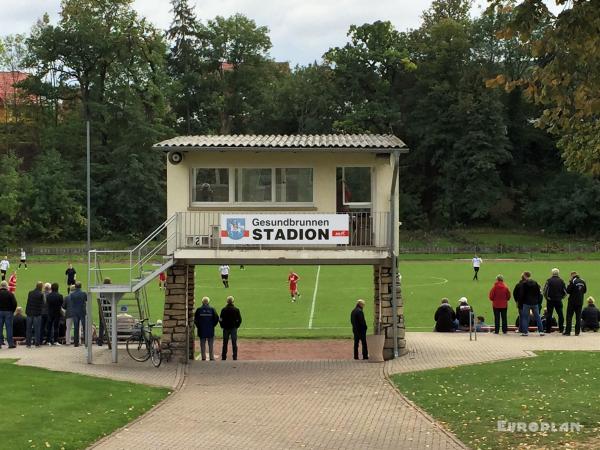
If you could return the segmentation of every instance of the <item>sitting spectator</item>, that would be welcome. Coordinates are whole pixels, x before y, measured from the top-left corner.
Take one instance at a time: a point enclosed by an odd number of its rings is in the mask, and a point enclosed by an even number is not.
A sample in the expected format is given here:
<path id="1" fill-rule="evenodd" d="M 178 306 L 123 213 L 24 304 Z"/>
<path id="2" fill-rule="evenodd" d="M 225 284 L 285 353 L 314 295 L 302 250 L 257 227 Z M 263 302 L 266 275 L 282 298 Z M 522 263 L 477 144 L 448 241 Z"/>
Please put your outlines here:
<path id="1" fill-rule="evenodd" d="M 447 298 L 443 298 L 440 305 L 436 311 L 434 317 L 436 323 L 434 331 L 439 332 L 451 332 L 455 331 L 455 321 L 456 317 L 455 313 L 452 308 L 449 304 Z"/>
<path id="2" fill-rule="evenodd" d="M 487 328 L 489 325 L 485 323 L 485 318 L 482 316 L 477 316 L 476 321 L 475 328 L 477 332 L 481 332 L 483 328 Z"/>
<path id="3" fill-rule="evenodd" d="M 26 336 L 26 319 L 23 314 L 22 307 L 17 307 L 13 319 L 13 337 L 18 338 L 22 341 Z"/>
<path id="4" fill-rule="evenodd" d="M 458 321 L 458 328 L 465 330 L 469 330 L 470 326 L 472 313 L 472 309 L 468 303 L 467 297 L 461 297 L 459 300 L 459 304 L 456 309 L 456 317 Z"/>
<path id="5" fill-rule="evenodd" d="M 595 301 L 593 297 L 589 297 L 587 301 L 588 305 L 582 312 L 582 331 L 592 331 L 597 332 L 600 327 L 600 311 L 595 305 Z"/>
<path id="6" fill-rule="evenodd" d="M 551 321 L 549 325 L 549 327 L 547 322 L 548 320 L 548 310 L 549 309 L 545 308 L 544 309 L 542 317 L 542 321 L 544 325 L 546 330 L 550 329 L 550 331 L 552 331 L 552 327 L 558 328 L 558 323 L 556 318 L 555 317 L 551 317 Z"/>

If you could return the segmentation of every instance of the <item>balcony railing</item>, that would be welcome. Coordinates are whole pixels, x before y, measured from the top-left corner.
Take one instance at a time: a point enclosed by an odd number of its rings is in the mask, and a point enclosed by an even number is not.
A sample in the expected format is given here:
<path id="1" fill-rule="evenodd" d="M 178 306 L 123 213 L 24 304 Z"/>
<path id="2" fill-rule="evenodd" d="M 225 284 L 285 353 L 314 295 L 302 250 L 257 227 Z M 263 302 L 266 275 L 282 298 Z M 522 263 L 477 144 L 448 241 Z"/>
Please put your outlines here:
<path id="1" fill-rule="evenodd" d="M 200 212 L 183 212 L 177 213 L 175 222 L 177 239 L 176 250 L 187 249 L 228 249 L 237 248 L 241 249 L 258 248 L 266 250 L 271 249 L 361 249 L 388 249 L 390 240 L 389 212 L 354 212 L 346 213 L 349 217 L 349 238 L 347 244 L 303 244 L 297 245 L 293 244 L 261 245 L 229 244 L 223 244 L 220 237 L 221 225 L 221 212 L 202 211 Z M 267 218 L 275 213 L 258 213 L 252 212 L 253 215 L 263 215 Z M 305 213 L 317 217 L 326 213 L 311 213 Z M 235 215 L 236 213 L 227 211 L 226 215 Z M 250 214 L 246 212 L 236 212 L 242 214 Z"/>

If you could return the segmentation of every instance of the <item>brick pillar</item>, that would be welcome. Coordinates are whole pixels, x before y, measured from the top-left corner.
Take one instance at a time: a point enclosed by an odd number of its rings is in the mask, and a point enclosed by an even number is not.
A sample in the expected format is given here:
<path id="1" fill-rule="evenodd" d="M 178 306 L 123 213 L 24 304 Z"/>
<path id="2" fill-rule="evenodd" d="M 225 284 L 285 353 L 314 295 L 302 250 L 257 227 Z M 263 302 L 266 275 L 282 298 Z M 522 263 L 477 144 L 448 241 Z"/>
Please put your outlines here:
<path id="1" fill-rule="evenodd" d="M 383 355 L 385 360 L 394 359 L 393 319 L 392 296 L 392 270 L 391 259 L 387 259 L 382 265 L 373 265 L 374 273 L 374 334 L 386 334 Z M 398 341 L 399 355 L 401 356 L 407 353 L 405 335 L 404 311 L 400 280 L 397 278 L 397 293 Z M 381 320 L 380 333 L 377 332 L 378 328 L 379 313 L 380 301 L 381 303 Z"/>
<path id="2" fill-rule="evenodd" d="M 161 342 L 161 346 L 165 356 L 171 356 L 171 361 L 186 362 L 194 357 L 193 319 L 194 311 L 194 283 L 195 265 L 176 264 L 167 270 L 167 288 L 165 292 L 165 301 L 163 321 L 163 332 Z M 189 339 L 189 353 L 186 357 L 186 335 Z M 186 319 L 186 286 L 187 292 L 188 307 Z"/>

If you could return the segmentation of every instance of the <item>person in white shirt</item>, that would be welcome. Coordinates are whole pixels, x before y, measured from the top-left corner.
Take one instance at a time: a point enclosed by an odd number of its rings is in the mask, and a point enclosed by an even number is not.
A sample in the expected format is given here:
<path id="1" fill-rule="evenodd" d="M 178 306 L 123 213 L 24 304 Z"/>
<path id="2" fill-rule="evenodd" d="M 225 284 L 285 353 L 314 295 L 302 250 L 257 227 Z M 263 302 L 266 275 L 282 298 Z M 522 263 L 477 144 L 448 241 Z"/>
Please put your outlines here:
<path id="1" fill-rule="evenodd" d="M 0 262 L 0 268 L 1 280 L 5 282 L 7 270 L 9 269 L 10 265 L 9 261 L 8 260 L 8 256 L 5 256 Z"/>
<path id="2" fill-rule="evenodd" d="M 219 270 L 224 287 L 227 288 L 229 287 L 229 282 L 228 280 L 230 268 L 228 265 L 220 265 Z"/>
<path id="3" fill-rule="evenodd" d="M 18 268 L 21 268 L 22 263 L 23 264 L 26 270 L 27 268 L 27 264 L 26 257 L 27 259 L 26 253 L 22 247 L 20 250 L 20 262 L 18 266 Z"/>
<path id="4" fill-rule="evenodd" d="M 478 282 L 478 274 L 480 267 L 482 263 L 482 259 L 476 255 L 475 255 L 472 261 L 474 273 L 473 280 L 477 280 Z"/>

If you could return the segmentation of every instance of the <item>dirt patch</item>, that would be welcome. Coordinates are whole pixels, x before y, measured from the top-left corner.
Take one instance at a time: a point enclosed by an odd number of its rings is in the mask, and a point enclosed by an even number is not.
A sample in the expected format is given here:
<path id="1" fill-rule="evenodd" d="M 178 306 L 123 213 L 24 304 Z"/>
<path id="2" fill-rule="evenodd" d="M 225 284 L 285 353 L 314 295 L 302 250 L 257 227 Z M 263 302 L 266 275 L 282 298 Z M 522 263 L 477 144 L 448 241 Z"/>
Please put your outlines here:
<path id="1" fill-rule="evenodd" d="M 353 341 L 350 339 L 317 340 L 313 339 L 308 340 L 292 339 L 238 339 L 238 359 L 243 360 L 292 360 L 296 361 L 301 360 L 350 360 L 353 356 Z M 215 358 L 220 360 L 222 345 L 222 339 L 215 339 L 214 348 Z M 228 353 L 228 357 L 231 358 L 231 344 L 229 344 Z M 196 352 L 200 351 L 199 342 L 196 342 Z"/>

